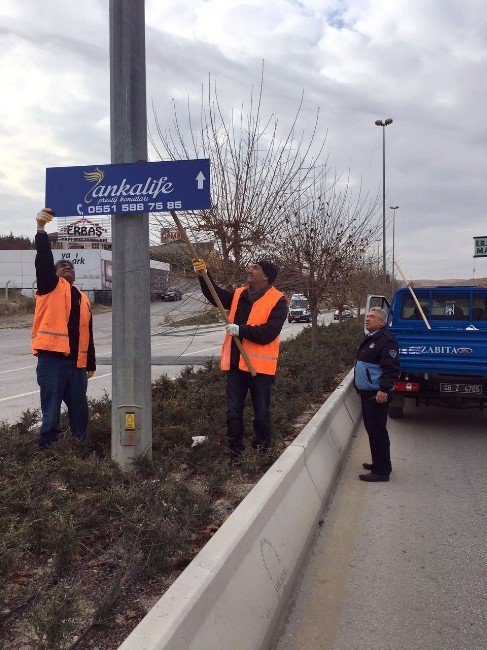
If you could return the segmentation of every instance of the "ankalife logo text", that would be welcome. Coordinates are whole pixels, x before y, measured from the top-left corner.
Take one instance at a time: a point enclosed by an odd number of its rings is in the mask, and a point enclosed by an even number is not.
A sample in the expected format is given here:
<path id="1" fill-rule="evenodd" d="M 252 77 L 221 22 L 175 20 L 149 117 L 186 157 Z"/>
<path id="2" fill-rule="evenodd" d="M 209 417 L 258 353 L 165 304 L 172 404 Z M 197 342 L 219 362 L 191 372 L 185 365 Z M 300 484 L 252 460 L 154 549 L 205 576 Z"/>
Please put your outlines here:
<path id="1" fill-rule="evenodd" d="M 411 346 L 400 349 L 400 354 L 405 355 L 437 354 L 466 355 L 470 354 L 473 352 L 472 348 L 466 347 L 442 346 Z"/>
<path id="2" fill-rule="evenodd" d="M 170 194 L 174 189 L 173 184 L 165 175 L 155 179 L 150 175 L 145 181 L 145 183 L 129 183 L 125 177 L 120 183 L 110 184 L 101 184 L 105 176 L 104 172 L 97 167 L 91 172 L 84 172 L 84 178 L 90 183 L 94 184 L 84 196 L 84 202 L 88 204 L 92 203 L 93 198 L 97 199 L 101 202 L 115 202 L 118 200 L 132 200 L 138 200 L 147 201 L 150 199 L 154 200 L 160 195 Z"/>

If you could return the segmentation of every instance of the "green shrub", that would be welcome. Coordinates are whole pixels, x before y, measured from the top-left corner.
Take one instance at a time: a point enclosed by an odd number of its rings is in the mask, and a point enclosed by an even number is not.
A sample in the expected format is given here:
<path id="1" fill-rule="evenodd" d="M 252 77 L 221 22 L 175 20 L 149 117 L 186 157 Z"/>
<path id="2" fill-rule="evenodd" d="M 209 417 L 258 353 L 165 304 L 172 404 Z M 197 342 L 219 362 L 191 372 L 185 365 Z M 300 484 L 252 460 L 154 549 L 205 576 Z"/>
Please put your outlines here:
<path id="1" fill-rule="evenodd" d="M 112 618 L 125 602 L 152 580 L 166 583 L 184 567 L 222 521 L 222 511 L 215 508 L 215 500 L 223 498 L 234 507 L 243 492 L 235 492 L 236 486 L 254 484 L 296 432 L 294 425 L 297 418 L 334 388 L 352 364 L 362 333 L 354 322 L 320 329 L 319 346 L 313 351 L 308 327 L 298 337 L 282 344 L 280 366 L 274 387 L 272 411 L 274 442 L 269 454 L 262 456 L 247 448 L 240 468 L 230 468 L 227 462 L 225 376 L 212 359 L 203 369 L 186 368 L 174 382 L 163 376 L 153 384 L 153 455 L 137 457 L 130 470 L 123 470 L 110 459 L 111 404 L 108 396 L 90 402 L 91 419 L 86 443 L 80 444 L 65 431 L 50 453 L 38 452 L 33 427 L 39 413 L 27 410 L 15 426 L 0 425 L 0 585 L 5 588 L 2 605 L 7 611 L 25 603 L 10 619 L 11 635 L 22 634 L 23 626 L 30 624 L 41 647 L 64 647 L 66 640 L 94 626 L 110 626 Z M 249 403 L 245 411 L 245 425 L 250 432 L 253 414 Z M 205 443 L 192 447 L 192 436 L 207 435 Z M 15 575 L 29 575 L 19 583 Z"/>

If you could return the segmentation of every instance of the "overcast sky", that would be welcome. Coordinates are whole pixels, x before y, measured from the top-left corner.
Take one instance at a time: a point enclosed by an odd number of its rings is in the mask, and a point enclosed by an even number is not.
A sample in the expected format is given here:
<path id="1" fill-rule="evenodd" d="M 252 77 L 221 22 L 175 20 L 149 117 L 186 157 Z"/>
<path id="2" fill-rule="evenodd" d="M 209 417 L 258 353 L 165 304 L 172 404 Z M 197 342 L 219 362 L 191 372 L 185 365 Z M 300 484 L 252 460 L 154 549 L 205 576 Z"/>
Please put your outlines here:
<path id="1" fill-rule="evenodd" d="M 238 106 L 259 81 L 262 59 L 265 63 L 265 115 L 276 114 L 284 126 L 289 122 L 304 91 L 303 124 L 309 126 L 319 106 L 321 131 L 327 134 L 326 147 L 332 169 L 351 170 L 373 196 L 382 189 L 382 131 L 373 121 L 391 117 L 395 122 L 386 128 L 386 205 L 399 205 L 396 221 L 396 253 L 408 275 L 414 278 L 467 278 L 472 276 L 473 236 L 487 235 L 486 211 L 487 139 L 486 65 L 487 59 L 486 0 L 216 0 L 146 0 L 147 99 L 154 103 L 162 126 L 169 126 L 172 97 L 183 107 L 189 98 L 197 110 L 201 88 L 210 73 L 217 84 L 225 111 Z M 109 163 L 109 0 L 2 0 L 0 7 L 0 48 L 2 101 L 0 108 L 0 232 L 33 235 L 35 214 L 44 203 L 45 167 Z M 487 258 L 477 260 L 476 276 L 487 276 Z"/>

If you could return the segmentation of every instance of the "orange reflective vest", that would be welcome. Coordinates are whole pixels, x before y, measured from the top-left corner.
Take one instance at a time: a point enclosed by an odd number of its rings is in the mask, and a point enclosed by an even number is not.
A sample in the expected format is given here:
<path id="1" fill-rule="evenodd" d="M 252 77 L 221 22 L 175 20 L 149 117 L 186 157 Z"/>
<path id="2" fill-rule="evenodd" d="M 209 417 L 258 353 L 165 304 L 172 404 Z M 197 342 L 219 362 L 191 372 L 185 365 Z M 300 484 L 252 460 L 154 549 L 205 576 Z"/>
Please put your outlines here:
<path id="1" fill-rule="evenodd" d="M 43 350 L 62 353 L 68 357 L 70 352 L 68 324 L 71 308 L 71 284 L 63 278 L 59 278 L 59 282 L 54 290 L 47 294 L 41 295 L 36 295 L 36 304 L 34 320 L 32 331 L 32 353 L 37 356 L 39 350 Z M 79 341 L 77 363 L 77 368 L 86 368 L 90 334 L 89 333 L 89 326 L 91 315 L 90 303 L 86 295 L 80 290 L 81 297 L 79 327 Z"/>
<path id="2" fill-rule="evenodd" d="M 272 342 L 262 345 L 243 338 L 242 345 L 249 357 L 257 373 L 272 375 L 276 374 L 279 349 L 279 335 Z M 256 326 L 265 324 L 278 301 L 283 297 L 282 293 L 273 287 L 270 287 L 263 296 L 253 303 L 249 317 L 246 324 L 252 326 Z M 225 371 L 230 370 L 231 345 L 231 338 L 227 332 L 222 347 L 220 368 Z M 248 287 L 240 287 L 234 293 L 229 314 L 229 319 L 233 323 L 235 318 L 238 302 L 242 293 Z M 239 369 L 248 372 L 248 367 L 242 355 L 240 355 Z"/>

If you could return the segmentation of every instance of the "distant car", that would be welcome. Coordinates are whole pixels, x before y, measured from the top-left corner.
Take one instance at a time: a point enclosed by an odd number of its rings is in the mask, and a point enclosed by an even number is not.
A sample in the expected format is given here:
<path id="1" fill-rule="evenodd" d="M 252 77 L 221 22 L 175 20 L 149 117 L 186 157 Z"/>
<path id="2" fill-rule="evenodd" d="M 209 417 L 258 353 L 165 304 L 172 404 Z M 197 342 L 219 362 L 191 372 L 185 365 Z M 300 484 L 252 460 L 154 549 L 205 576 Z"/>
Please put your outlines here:
<path id="1" fill-rule="evenodd" d="M 164 301 L 174 301 L 182 299 L 182 293 L 181 289 L 177 286 L 168 287 L 166 291 L 160 294 L 160 299 Z"/>
<path id="2" fill-rule="evenodd" d="M 346 305 L 343 305 L 341 312 L 341 316 L 342 320 L 351 318 L 352 316 L 352 312 L 350 306 Z M 334 313 L 334 320 L 340 320 L 340 310 L 337 309 Z"/>

